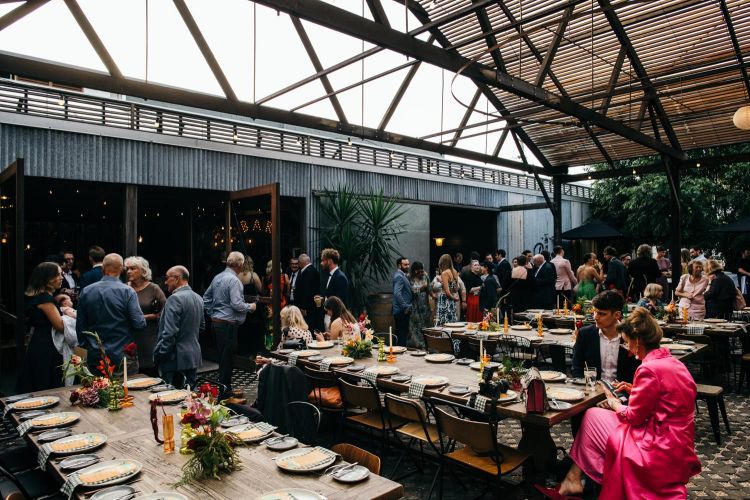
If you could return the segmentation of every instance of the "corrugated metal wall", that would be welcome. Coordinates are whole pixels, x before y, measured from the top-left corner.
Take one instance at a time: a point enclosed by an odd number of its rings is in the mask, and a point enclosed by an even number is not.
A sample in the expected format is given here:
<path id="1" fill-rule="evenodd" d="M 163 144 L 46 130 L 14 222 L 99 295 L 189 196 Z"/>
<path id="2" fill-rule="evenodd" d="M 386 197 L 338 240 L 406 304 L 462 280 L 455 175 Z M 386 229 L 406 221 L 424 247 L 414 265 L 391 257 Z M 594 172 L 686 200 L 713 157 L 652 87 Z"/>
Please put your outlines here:
<path id="1" fill-rule="evenodd" d="M 19 156 L 26 160 L 27 175 L 45 177 L 231 191 L 276 182 L 280 183 L 282 195 L 306 198 L 308 232 L 306 236 L 311 252 L 317 251 L 317 237 L 313 228 L 320 226 L 318 204 L 312 193 L 345 185 L 365 191 L 382 189 L 386 195 L 424 203 L 444 204 L 493 209 L 510 204 L 538 203 L 544 200 L 530 190 L 526 193 L 510 192 L 515 190 L 492 189 L 441 181 L 438 177 L 428 179 L 375 172 L 311 164 L 202 149 L 198 140 L 193 148 L 106 136 L 5 124 L 0 124 L 0 167 L 11 163 Z M 498 244 L 508 249 L 511 255 L 535 244 L 544 233 L 552 235 L 552 218 L 547 210 L 502 213 L 498 217 Z M 563 231 L 578 225 L 588 216 L 588 202 L 563 200 Z"/>

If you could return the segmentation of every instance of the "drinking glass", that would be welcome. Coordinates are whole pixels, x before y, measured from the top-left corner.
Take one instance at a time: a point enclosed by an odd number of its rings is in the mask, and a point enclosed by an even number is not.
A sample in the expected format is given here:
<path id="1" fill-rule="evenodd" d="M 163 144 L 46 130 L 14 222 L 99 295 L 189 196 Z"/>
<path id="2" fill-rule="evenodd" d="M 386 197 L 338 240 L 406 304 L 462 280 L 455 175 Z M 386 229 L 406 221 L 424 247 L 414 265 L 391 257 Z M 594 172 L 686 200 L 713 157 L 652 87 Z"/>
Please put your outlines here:
<path id="1" fill-rule="evenodd" d="M 163 443 L 164 452 L 168 454 L 173 453 L 175 448 L 174 435 L 174 416 L 170 414 L 171 415 L 163 415 L 162 421 L 163 425 L 164 445 Z"/>

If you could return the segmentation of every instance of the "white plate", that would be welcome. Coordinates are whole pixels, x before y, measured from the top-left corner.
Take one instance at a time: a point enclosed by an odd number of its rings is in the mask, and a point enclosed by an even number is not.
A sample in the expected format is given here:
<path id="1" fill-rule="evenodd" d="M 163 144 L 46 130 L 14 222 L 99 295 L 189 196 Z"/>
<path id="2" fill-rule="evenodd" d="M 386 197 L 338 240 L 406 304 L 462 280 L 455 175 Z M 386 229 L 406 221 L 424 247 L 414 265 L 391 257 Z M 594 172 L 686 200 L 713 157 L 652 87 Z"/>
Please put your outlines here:
<path id="1" fill-rule="evenodd" d="M 565 328 L 553 328 L 548 330 L 549 334 L 560 335 L 565 335 L 572 334 L 573 330 Z"/>
<path id="2" fill-rule="evenodd" d="M 128 480 L 139 473 L 142 468 L 142 464 L 137 461 L 129 459 L 118 459 L 99 463 L 85 468 L 75 472 L 81 480 L 82 487 L 98 487 L 122 483 Z M 85 477 L 88 475 L 108 470 L 112 470 L 120 472 L 117 476 L 110 479 L 100 480 Z"/>
<path id="3" fill-rule="evenodd" d="M 412 379 L 412 382 L 425 385 L 427 387 L 435 387 L 444 385 L 448 383 L 449 379 L 443 376 L 432 376 L 422 375 L 424 376 L 419 376 Z"/>
<path id="4" fill-rule="evenodd" d="M 338 481 L 344 483 L 356 483 L 361 481 L 365 479 L 370 476 L 370 471 L 365 467 L 358 465 L 352 467 L 347 469 L 340 473 L 336 472 L 331 476 Z"/>
<path id="5" fill-rule="evenodd" d="M 89 498 L 92 500 L 118 500 L 122 498 L 129 498 L 138 491 L 135 488 L 129 485 L 119 485 L 117 486 L 109 487 L 97 492 Z"/>
<path id="6" fill-rule="evenodd" d="M 238 426 L 249 423 L 249 418 L 244 415 L 238 415 L 221 421 L 220 426 L 224 428 L 229 428 Z"/>
<path id="7" fill-rule="evenodd" d="M 518 393 L 515 391 L 511 390 L 507 390 L 507 392 L 503 394 L 500 394 L 498 398 L 498 402 L 511 401 L 516 400 L 518 397 Z"/>
<path id="8" fill-rule="evenodd" d="M 446 323 L 441 326 L 443 326 L 449 328 L 457 328 L 461 327 L 462 328 L 467 326 L 467 322 L 449 322 L 451 323 Z"/>
<path id="9" fill-rule="evenodd" d="M 268 438 L 275 430 L 277 428 L 269 424 L 263 422 L 259 423 L 251 423 L 235 426 L 228 429 L 224 432 L 235 433 L 239 439 L 247 443 L 253 443 L 262 441 Z M 244 433 L 248 434 L 245 436 L 241 435 Z M 260 435 L 256 433 L 260 431 Z"/>
<path id="10" fill-rule="evenodd" d="M 298 355 L 298 358 L 305 358 L 317 355 L 319 354 L 317 350 L 308 349 L 306 350 L 297 351 Z"/>
<path id="11" fill-rule="evenodd" d="M 511 325 L 510 328 L 512 330 L 528 331 L 532 330 L 532 327 L 529 325 L 521 324 L 523 325 Z"/>
<path id="12" fill-rule="evenodd" d="M 524 312 L 532 314 L 537 314 L 545 312 L 545 309 L 528 309 Z"/>
<path id="13" fill-rule="evenodd" d="M 477 361 L 469 364 L 470 368 L 476 370 L 480 370 L 481 365 L 479 361 Z M 490 362 L 485 365 L 485 368 L 490 369 L 490 368 L 499 367 L 500 363 L 490 361 Z"/>
<path id="14" fill-rule="evenodd" d="M 122 384 L 130 390 L 143 390 L 148 389 L 163 382 L 162 378 L 148 377 L 139 378 L 128 380 L 128 383 Z"/>
<path id="15" fill-rule="evenodd" d="M 726 323 L 727 321 L 726 319 L 716 318 L 710 318 L 702 320 L 706 323 L 708 323 L 717 324 Z"/>
<path id="16" fill-rule="evenodd" d="M 83 451 L 87 451 L 95 449 L 103 445 L 107 442 L 107 435 L 100 433 L 87 433 L 69 436 L 59 439 L 49 444 L 53 453 L 60 455 L 75 454 Z M 80 445 L 75 448 L 69 448 L 57 449 L 58 446 L 71 443 L 81 441 Z"/>
<path id="17" fill-rule="evenodd" d="M 552 395 L 557 400 L 567 402 L 576 402 L 584 399 L 585 395 L 582 391 L 575 389 L 561 387 L 547 386 L 547 393 L 551 400 Z"/>
<path id="18" fill-rule="evenodd" d="M 159 398 L 161 404 L 172 404 L 177 403 L 182 401 L 188 397 L 190 393 L 186 390 L 176 390 L 171 390 L 155 393 L 149 396 L 149 401 L 153 401 Z"/>
<path id="19" fill-rule="evenodd" d="M 539 371 L 540 375 L 543 381 L 548 382 L 564 381 L 566 379 L 566 375 L 564 373 L 557 371 Z"/>
<path id="20" fill-rule="evenodd" d="M 686 346 L 687 345 L 676 343 L 670 343 L 668 344 L 661 344 L 662 349 L 663 348 L 667 348 L 671 351 L 685 351 L 690 349 Z"/>
<path id="21" fill-rule="evenodd" d="M 291 436 L 286 436 L 282 438 L 280 437 L 266 439 L 262 444 L 265 444 L 268 449 L 275 451 L 285 451 L 296 447 L 299 443 L 297 439 Z"/>
<path id="22" fill-rule="evenodd" d="M 672 341 L 672 339 L 668 337 L 662 337 L 662 340 L 661 338 L 660 343 L 671 343 Z"/>
<path id="23" fill-rule="evenodd" d="M 332 356 L 322 359 L 321 363 L 329 362 L 328 363 L 333 366 L 344 366 L 352 364 L 354 362 L 353 358 L 345 356 Z"/>
<path id="24" fill-rule="evenodd" d="M 331 341 L 312 341 L 308 343 L 307 342 L 307 347 L 311 349 L 323 349 L 332 348 L 335 344 Z"/>
<path id="25" fill-rule="evenodd" d="M 55 429 L 43 432 L 37 438 L 38 442 L 49 442 L 57 440 L 71 435 L 73 431 L 70 427 L 66 429 Z"/>
<path id="26" fill-rule="evenodd" d="M 32 419 L 32 427 L 39 429 L 42 428 L 50 428 L 68 425 L 77 421 L 80 417 L 80 413 L 76 412 L 58 412 L 36 417 Z M 64 420 L 58 421 L 55 420 L 62 418 Z"/>
<path id="27" fill-rule="evenodd" d="M 433 354 L 429 354 L 425 356 L 425 360 L 429 362 L 438 363 L 448 363 L 454 360 L 455 356 L 450 354 L 444 353 L 435 353 Z"/>
<path id="28" fill-rule="evenodd" d="M 368 367 L 365 371 L 367 373 L 374 373 L 380 376 L 393 375 L 399 373 L 400 371 L 399 367 L 384 365 L 379 365 L 375 366 Z"/>
<path id="29" fill-rule="evenodd" d="M 188 497 L 182 494 L 175 491 L 162 491 L 136 497 L 132 500 L 188 500 Z"/>
<path id="30" fill-rule="evenodd" d="M 35 397 L 23 399 L 9 405 L 11 410 L 16 411 L 22 411 L 37 410 L 51 407 L 59 403 L 60 398 L 55 396 L 43 396 L 39 397 Z"/>
<path id="31" fill-rule="evenodd" d="M 255 500 L 326 500 L 326 498 L 313 491 L 297 488 L 286 488 L 264 494 L 256 498 Z"/>
<path id="32" fill-rule="evenodd" d="M 100 457 L 93 454 L 82 454 L 80 455 L 75 455 L 62 460 L 58 465 L 62 471 L 70 471 L 84 468 L 100 462 Z"/>
<path id="33" fill-rule="evenodd" d="M 392 352 L 395 354 L 399 354 L 403 353 L 407 351 L 407 348 L 404 346 L 398 346 L 394 345 L 393 347 L 392 345 Z M 385 348 L 386 352 L 389 352 L 391 348 L 387 346 Z"/>
<path id="34" fill-rule="evenodd" d="M 549 407 L 554 411 L 563 411 L 572 408 L 572 404 L 567 402 L 561 401 L 555 400 L 557 401 L 551 401 L 550 399 L 549 403 Z"/>
<path id="35" fill-rule="evenodd" d="M 291 472 L 296 472 L 300 473 L 311 472 L 321 470 L 326 468 L 336 461 L 337 455 L 330 450 L 320 447 L 313 448 L 304 448 L 292 450 L 284 453 L 275 459 L 277 466 L 282 469 Z M 321 457 L 319 461 L 313 464 L 304 466 L 295 461 L 298 458 L 313 453 L 320 453 Z"/>

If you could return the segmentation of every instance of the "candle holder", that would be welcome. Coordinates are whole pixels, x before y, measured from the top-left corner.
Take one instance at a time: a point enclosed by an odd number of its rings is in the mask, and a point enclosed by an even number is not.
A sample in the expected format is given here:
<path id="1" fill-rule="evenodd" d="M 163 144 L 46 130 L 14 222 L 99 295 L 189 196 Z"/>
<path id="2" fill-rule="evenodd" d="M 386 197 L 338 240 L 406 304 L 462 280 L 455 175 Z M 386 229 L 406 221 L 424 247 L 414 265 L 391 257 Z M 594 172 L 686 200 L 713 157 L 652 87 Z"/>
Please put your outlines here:
<path id="1" fill-rule="evenodd" d="M 395 363 L 396 361 L 396 356 L 394 355 L 392 346 L 390 346 L 389 349 L 389 353 L 386 359 L 388 363 Z"/>
<path id="2" fill-rule="evenodd" d="M 382 338 L 378 338 L 378 352 L 377 361 L 380 362 L 385 362 L 387 359 L 385 351 L 385 346 L 384 341 Z"/>

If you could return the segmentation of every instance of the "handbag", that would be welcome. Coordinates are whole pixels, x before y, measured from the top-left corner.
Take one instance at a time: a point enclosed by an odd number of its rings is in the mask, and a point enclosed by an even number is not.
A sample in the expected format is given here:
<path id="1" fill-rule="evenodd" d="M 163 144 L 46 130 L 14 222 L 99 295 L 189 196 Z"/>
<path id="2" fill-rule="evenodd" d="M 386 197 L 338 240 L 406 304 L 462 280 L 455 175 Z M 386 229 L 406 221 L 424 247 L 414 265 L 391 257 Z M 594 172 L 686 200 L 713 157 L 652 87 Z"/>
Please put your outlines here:
<path id="1" fill-rule="evenodd" d="M 733 303 L 733 307 L 735 311 L 739 311 L 744 309 L 747 305 L 743 295 L 739 289 L 735 287 L 735 298 Z"/>
<path id="2" fill-rule="evenodd" d="M 320 387 L 318 388 L 313 388 L 308 395 L 308 401 L 313 404 L 323 407 L 336 409 L 343 408 L 343 403 L 340 391 L 338 387 Z"/>
<path id="3" fill-rule="evenodd" d="M 548 400 L 546 394 L 546 387 L 537 368 L 532 367 L 522 379 L 523 391 L 526 398 L 526 409 L 527 413 L 536 413 L 541 414 L 546 412 L 549 407 Z"/>

